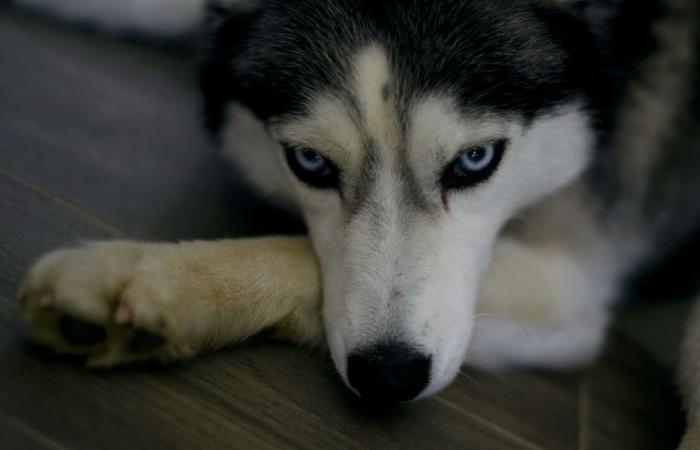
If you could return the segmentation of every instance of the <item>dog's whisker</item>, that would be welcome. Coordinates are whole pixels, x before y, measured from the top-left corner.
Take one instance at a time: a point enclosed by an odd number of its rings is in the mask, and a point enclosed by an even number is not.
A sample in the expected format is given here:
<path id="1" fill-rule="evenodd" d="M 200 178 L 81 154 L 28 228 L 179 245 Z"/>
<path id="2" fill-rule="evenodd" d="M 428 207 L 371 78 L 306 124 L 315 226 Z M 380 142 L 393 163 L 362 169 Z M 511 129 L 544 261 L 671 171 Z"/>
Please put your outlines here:
<path id="1" fill-rule="evenodd" d="M 457 379 L 465 378 L 473 384 L 477 389 L 481 390 L 481 385 L 471 376 L 462 370 L 461 370 L 457 373 L 462 377 Z"/>
<path id="2" fill-rule="evenodd" d="M 472 359 L 466 358 L 465 361 L 465 367 L 460 370 L 465 370 L 469 368 L 473 368 L 483 372 L 498 379 L 499 381 L 503 381 L 503 377 L 501 373 L 478 362 Z"/>
<path id="3" fill-rule="evenodd" d="M 507 315 L 499 313 L 479 313 L 474 315 L 474 319 L 475 318 L 494 317 L 507 319 L 508 317 Z"/>

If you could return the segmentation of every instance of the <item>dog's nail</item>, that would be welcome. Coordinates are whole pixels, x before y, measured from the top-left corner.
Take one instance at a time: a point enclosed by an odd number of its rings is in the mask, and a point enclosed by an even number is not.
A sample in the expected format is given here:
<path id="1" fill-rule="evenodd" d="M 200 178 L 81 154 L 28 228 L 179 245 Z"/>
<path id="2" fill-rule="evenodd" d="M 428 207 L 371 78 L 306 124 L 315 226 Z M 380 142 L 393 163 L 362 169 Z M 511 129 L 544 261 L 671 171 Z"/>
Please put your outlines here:
<path id="1" fill-rule="evenodd" d="M 53 308 L 55 304 L 55 300 L 52 294 L 45 294 L 40 298 L 39 303 L 39 305 L 42 309 L 47 310 L 49 310 Z"/>
<path id="2" fill-rule="evenodd" d="M 106 329 L 102 326 L 79 319 L 69 315 L 63 315 L 59 321 L 59 327 L 63 336 L 67 342 L 76 345 L 95 345 L 105 340 L 107 336 Z"/>
<path id="3" fill-rule="evenodd" d="M 134 332 L 129 340 L 128 346 L 129 350 L 136 352 L 141 352 L 153 350 L 166 344 L 167 340 L 164 336 L 144 329 L 139 329 L 134 331 Z"/>
<path id="4" fill-rule="evenodd" d="M 117 325 L 125 326 L 132 323 L 134 318 L 133 309 L 132 311 L 131 307 L 125 304 L 120 304 L 116 311 L 114 320 Z"/>

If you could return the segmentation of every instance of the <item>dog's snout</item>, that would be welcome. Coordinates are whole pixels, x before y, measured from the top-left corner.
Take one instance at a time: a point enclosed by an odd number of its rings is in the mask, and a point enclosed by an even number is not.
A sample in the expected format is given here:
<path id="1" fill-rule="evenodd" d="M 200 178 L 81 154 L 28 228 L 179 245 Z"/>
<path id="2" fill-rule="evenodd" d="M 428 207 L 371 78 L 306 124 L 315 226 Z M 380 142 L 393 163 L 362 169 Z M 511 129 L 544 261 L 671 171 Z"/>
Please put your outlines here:
<path id="1" fill-rule="evenodd" d="M 431 357 L 427 356 L 404 344 L 397 343 L 380 345 L 352 353 L 348 360 L 348 380 L 351 386 L 364 398 L 371 401 L 382 403 L 393 403 L 411 400 L 418 396 L 427 385 L 430 377 Z"/>

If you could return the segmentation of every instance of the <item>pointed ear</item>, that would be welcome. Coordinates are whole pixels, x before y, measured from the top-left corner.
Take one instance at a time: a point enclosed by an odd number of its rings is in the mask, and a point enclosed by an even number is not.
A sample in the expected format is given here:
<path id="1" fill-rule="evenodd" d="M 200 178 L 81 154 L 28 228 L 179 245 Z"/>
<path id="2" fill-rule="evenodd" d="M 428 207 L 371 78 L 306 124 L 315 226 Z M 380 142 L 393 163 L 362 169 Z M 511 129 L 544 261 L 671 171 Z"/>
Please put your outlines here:
<path id="1" fill-rule="evenodd" d="M 199 73 L 199 84 L 203 99 L 203 119 L 205 127 L 210 133 L 216 139 L 226 119 L 229 104 L 236 96 L 236 85 L 232 71 L 232 62 L 239 50 L 246 40 L 251 25 L 259 16 L 262 0 L 208 0 L 206 7 L 206 13 L 203 32 Z"/>

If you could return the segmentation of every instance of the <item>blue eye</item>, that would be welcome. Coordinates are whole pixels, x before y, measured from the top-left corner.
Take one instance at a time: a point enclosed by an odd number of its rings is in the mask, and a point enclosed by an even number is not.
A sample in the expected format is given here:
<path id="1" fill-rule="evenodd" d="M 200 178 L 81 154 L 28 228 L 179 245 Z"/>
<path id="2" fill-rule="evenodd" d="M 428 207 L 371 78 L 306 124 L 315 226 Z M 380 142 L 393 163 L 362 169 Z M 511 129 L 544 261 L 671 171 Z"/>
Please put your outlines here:
<path id="1" fill-rule="evenodd" d="M 312 149 L 301 147 L 287 147 L 285 151 L 287 162 L 294 175 L 301 181 L 312 187 L 323 189 L 335 189 L 339 187 L 339 172 L 335 165 L 327 158 Z"/>
<path id="2" fill-rule="evenodd" d="M 496 170 L 504 153 L 507 142 L 506 140 L 500 140 L 464 149 L 453 162 L 449 164 L 442 174 L 441 183 L 445 190 L 465 188 L 479 183 L 489 178 Z"/>
<path id="3" fill-rule="evenodd" d="M 465 150 L 459 157 L 457 161 L 457 168 L 465 173 L 478 172 L 487 168 L 494 159 L 495 155 L 495 144 L 486 144 L 481 146 L 476 147 Z"/>
<path id="4" fill-rule="evenodd" d="M 328 169 L 328 163 L 326 159 L 315 151 L 303 148 L 296 148 L 293 150 L 294 156 L 300 168 L 309 172 L 316 173 L 322 173 Z"/>

